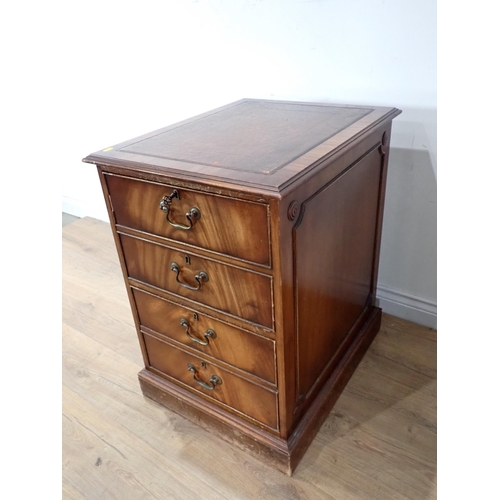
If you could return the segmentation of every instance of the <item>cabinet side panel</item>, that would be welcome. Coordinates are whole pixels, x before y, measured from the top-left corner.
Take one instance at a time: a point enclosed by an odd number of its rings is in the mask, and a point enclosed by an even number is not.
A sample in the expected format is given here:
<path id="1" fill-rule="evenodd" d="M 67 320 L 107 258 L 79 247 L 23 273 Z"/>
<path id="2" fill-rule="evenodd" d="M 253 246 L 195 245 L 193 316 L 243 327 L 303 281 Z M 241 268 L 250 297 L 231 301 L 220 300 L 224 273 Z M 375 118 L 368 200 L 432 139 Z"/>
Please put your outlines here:
<path id="1" fill-rule="evenodd" d="M 341 347 L 349 332 L 362 314 L 370 296 L 373 267 L 381 173 L 381 157 L 377 149 L 373 150 L 344 173 L 319 190 L 303 203 L 302 211 L 294 230 L 294 253 L 297 359 L 297 391 L 299 404 L 304 403 L 314 391 L 319 383 L 334 367 L 332 360 Z"/>

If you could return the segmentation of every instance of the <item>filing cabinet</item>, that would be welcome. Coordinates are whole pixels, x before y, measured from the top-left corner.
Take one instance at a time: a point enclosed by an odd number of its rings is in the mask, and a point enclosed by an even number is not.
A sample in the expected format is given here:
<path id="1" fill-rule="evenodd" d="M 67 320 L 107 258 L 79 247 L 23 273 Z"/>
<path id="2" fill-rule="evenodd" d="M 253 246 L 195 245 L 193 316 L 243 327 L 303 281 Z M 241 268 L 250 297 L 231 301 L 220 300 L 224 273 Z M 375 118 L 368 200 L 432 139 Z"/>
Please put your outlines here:
<path id="1" fill-rule="evenodd" d="M 381 311 L 375 304 L 377 276 L 391 125 L 400 110 L 378 107 L 245 99 L 91 154 L 83 161 L 97 165 L 145 364 L 138 377 L 144 394 L 285 472 L 291 475 L 380 327 Z"/>

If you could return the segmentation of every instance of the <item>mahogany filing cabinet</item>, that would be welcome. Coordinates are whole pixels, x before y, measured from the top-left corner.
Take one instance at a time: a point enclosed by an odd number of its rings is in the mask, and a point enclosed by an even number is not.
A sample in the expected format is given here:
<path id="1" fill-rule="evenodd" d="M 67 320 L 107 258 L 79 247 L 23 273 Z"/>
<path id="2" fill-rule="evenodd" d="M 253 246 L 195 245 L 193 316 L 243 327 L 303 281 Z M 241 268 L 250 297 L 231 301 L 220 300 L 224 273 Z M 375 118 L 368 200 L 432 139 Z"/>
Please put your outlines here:
<path id="1" fill-rule="evenodd" d="M 138 375 L 143 394 L 291 475 L 380 328 L 381 310 L 375 306 L 377 276 L 386 179 L 392 120 L 401 112 L 393 108 L 245 99 L 89 155 L 83 161 L 97 165 L 136 326 L 145 367 Z"/>

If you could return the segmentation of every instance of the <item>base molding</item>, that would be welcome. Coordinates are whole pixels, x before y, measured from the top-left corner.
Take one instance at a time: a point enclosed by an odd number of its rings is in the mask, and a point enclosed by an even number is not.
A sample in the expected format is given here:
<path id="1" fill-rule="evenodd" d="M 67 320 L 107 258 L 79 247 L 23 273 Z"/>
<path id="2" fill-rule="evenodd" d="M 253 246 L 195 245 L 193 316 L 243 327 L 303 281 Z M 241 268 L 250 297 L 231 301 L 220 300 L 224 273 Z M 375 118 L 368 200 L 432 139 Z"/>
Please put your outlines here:
<path id="1" fill-rule="evenodd" d="M 217 406 L 143 368 L 138 376 L 142 392 L 147 397 L 175 412 L 233 445 L 257 457 L 262 461 L 280 470 L 285 473 L 290 474 L 290 458 L 286 441 L 266 431 L 255 427 L 243 420 L 223 410 Z"/>
<path id="2" fill-rule="evenodd" d="M 233 445 L 259 458 L 259 460 L 289 475 L 293 472 L 333 407 L 380 328 L 382 314 L 380 308 L 372 307 L 367 319 L 360 327 L 350 346 L 290 436 L 287 440 L 252 425 L 200 397 L 145 369 L 138 374 L 142 392 L 147 397 L 177 413 Z"/>
<path id="3" fill-rule="evenodd" d="M 382 310 L 377 307 L 372 307 L 365 322 L 361 324 L 351 344 L 322 388 L 309 408 L 304 415 L 288 440 L 288 448 L 290 456 L 290 475 L 296 467 L 333 408 L 336 402 L 380 329 L 382 314 Z"/>

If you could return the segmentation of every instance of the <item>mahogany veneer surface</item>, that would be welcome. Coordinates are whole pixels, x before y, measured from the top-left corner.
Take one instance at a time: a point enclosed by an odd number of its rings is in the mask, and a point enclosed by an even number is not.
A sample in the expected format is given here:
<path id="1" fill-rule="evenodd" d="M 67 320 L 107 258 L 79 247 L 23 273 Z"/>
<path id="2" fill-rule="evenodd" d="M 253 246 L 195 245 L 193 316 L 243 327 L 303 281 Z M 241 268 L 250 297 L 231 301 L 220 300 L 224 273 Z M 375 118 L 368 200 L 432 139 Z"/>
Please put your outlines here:
<path id="1" fill-rule="evenodd" d="M 172 206 L 172 220 L 181 220 L 191 207 L 195 207 L 200 211 L 203 224 L 198 224 L 196 232 L 180 231 L 165 222 L 165 217 L 156 204 L 147 203 L 152 199 L 161 199 L 165 193 L 165 185 L 116 176 L 107 176 L 107 183 L 113 202 L 114 215 L 117 225 L 134 229 L 171 240 L 186 243 L 231 256 L 270 266 L 269 217 L 267 204 L 244 202 L 227 197 L 219 196 L 215 198 L 196 191 L 183 190 L 181 199 Z M 248 233 L 252 235 L 251 239 L 238 229 L 245 226 Z M 231 224 L 226 223 L 230 220 Z"/>
<path id="2" fill-rule="evenodd" d="M 166 336 L 172 341 L 199 352 L 217 359 L 230 365 L 271 383 L 276 384 L 275 342 L 269 338 L 229 325 L 210 316 L 198 313 L 195 309 L 183 307 L 175 303 L 138 289 L 133 289 L 133 293 L 141 327 L 147 331 L 151 330 L 158 334 Z M 190 336 L 197 339 L 203 343 L 193 342 Z M 188 328 L 189 336 L 185 333 Z"/>

